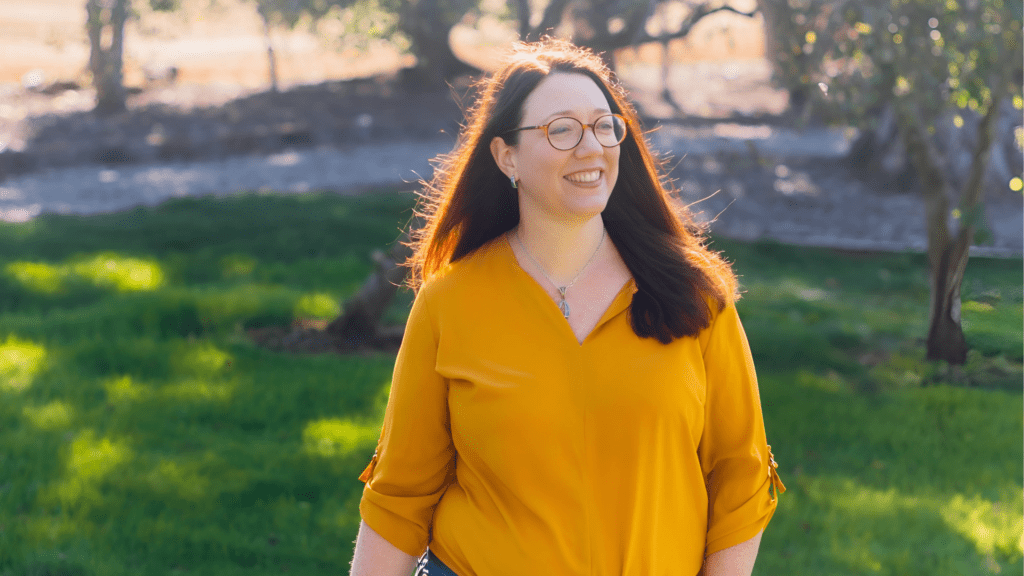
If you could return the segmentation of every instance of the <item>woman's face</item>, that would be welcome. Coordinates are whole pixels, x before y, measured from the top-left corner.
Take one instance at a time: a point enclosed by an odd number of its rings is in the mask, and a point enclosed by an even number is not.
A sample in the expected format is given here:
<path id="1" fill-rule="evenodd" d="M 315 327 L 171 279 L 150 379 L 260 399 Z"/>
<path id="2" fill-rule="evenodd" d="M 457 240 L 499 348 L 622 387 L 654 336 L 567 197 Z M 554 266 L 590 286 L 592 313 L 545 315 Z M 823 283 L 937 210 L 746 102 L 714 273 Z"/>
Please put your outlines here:
<path id="1" fill-rule="evenodd" d="M 493 140 L 491 149 L 499 166 L 506 175 L 514 174 L 517 178 L 520 212 L 538 212 L 550 219 L 580 221 L 594 217 L 603 211 L 617 179 L 620 147 L 605 148 L 598 142 L 592 129 L 586 128 L 579 144 L 571 150 L 559 150 L 550 145 L 543 129 L 520 131 L 518 145 L 507 146 L 500 137 Z M 585 75 L 576 73 L 553 73 L 542 80 L 524 102 L 521 126 L 543 126 L 560 117 L 571 117 L 589 126 L 600 117 L 611 113 L 609 102 L 593 79 Z"/>

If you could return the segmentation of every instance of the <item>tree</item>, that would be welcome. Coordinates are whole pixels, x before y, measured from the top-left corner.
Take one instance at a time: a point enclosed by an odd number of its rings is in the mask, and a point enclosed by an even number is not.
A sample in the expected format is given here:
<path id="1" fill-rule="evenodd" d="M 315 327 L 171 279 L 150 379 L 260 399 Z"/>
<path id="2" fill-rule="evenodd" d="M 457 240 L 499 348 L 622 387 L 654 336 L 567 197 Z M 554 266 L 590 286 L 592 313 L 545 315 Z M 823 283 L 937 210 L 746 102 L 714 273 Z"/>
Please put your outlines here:
<path id="1" fill-rule="evenodd" d="M 293 27 L 300 21 L 315 23 L 335 9 L 351 9 L 357 13 L 351 32 L 358 34 L 370 34 L 380 37 L 392 37 L 398 32 L 408 40 L 410 50 L 417 58 L 416 75 L 428 85 L 443 86 L 445 81 L 459 75 L 478 71 L 456 57 L 450 46 L 449 37 L 452 29 L 467 13 L 478 5 L 479 0 L 253 0 L 264 25 L 272 87 L 276 85 L 276 66 L 270 35 L 270 27 L 280 25 Z M 384 26 L 373 25 L 369 31 L 360 26 L 360 20 L 371 19 L 371 13 L 383 14 L 387 17 L 375 19 Z"/>
<path id="2" fill-rule="evenodd" d="M 432 86 L 443 86 L 445 81 L 460 75 L 479 71 L 459 59 L 451 49 L 449 38 L 452 29 L 468 12 L 479 4 L 479 0 L 388 0 L 392 5 L 397 7 L 398 19 L 398 28 L 410 41 L 412 51 L 418 59 L 417 68 L 422 79 Z"/>
<path id="3" fill-rule="evenodd" d="M 405 282 L 409 269 L 403 265 L 413 254 L 407 229 L 406 234 L 393 245 L 387 253 L 378 250 L 373 253 L 374 269 L 364 282 L 359 291 L 342 304 L 342 313 L 328 324 L 325 331 L 342 344 L 342 349 L 354 349 L 364 346 L 379 348 L 396 347 L 400 344 L 402 335 L 400 331 L 390 330 L 382 326 L 382 320 L 387 309 L 401 285 Z"/>
<path id="4" fill-rule="evenodd" d="M 123 80 L 124 27 L 129 19 L 135 16 L 131 4 L 131 0 L 86 0 L 86 30 L 90 45 L 90 52 L 88 66 L 97 95 L 95 111 L 100 114 L 112 114 L 125 110 L 126 96 Z M 158 11 L 169 11 L 178 8 L 178 0 L 148 0 L 151 8 Z M 109 41 L 104 41 L 104 37 L 109 37 Z"/>
<path id="5" fill-rule="evenodd" d="M 540 22 L 535 26 L 529 25 L 532 17 L 528 0 L 516 0 L 520 37 L 527 40 L 534 40 L 545 34 L 552 33 L 566 22 L 572 25 L 571 40 L 578 45 L 587 47 L 604 54 L 609 64 L 613 64 L 611 56 L 617 49 L 655 42 L 665 44 L 671 40 L 686 37 L 698 22 L 706 17 L 719 12 L 729 12 L 750 17 L 756 15 L 756 10 L 749 12 L 738 10 L 727 2 L 717 0 L 701 2 L 681 2 L 677 0 L 646 0 L 638 2 L 634 0 L 551 0 L 544 9 Z M 669 27 L 663 22 L 659 33 L 650 33 L 647 26 L 659 15 L 659 11 L 671 4 L 683 4 L 687 9 L 683 18 Z"/>
<path id="6" fill-rule="evenodd" d="M 268 74 L 271 91 L 275 93 L 279 91 L 279 82 L 277 64 L 271 33 L 272 27 L 284 25 L 291 29 L 305 16 L 313 23 L 325 16 L 334 8 L 346 8 L 353 4 L 354 0 L 252 0 L 255 8 L 262 22 L 268 60 Z"/>
<path id="7" fill-rule="evenodd" d="M 782 50 L 778 68 L 790 83 L 820 87 L 809 92 L 817 107 L 835 119 L 856 124 L 866 118 L 888 120 L 916 177 L 916 184 L 925 201 L 931 293 L 929 328 L 926 343 L 928 359 L 964 364 L 968 348 L 960 322 L 960 290 L 972 243 L 984 228 L 984 192 L 988 186 L 1007 186 L 1007 182 L 986 181 L 1001 104 L 1009 98 L 1021 109 L 1022 57 L 1022 5 L 1015 0 L 874 0 L 869 2 L 846 0 L 789 0 L 789 28 L 798 32 L 794 39 L 800 50 Z"/>
<path id="8" fill-rule="evenodd" d="M 293 28 L 301 22 L 307 22 L 311 27 L 334 11 L 348 9 L 355 12 L 357 22 L 346 30 L 346 35 L 351 34 L 385 36 L 393 34 L 396 30 L 394 23 L 397 19 L 395 6 L 382 7 L 376 0 L 251 0 L 262 22 L 268 59 L 268 73 L 271 90 L 276 93 L 279 88 L 276 57 L 270 31 L 275 27 Z M 374 26 L 369 28 L 361 26 L 361 22 L 368 12 L 383 11 L 392 17 L 383 19 L 387 24 L 381 28 Z"/>
<path id="9" fill-rule="evenodd" d="M 124 28 L 129 12 L 129 0 L 86 0 L 87 20 L 87 34 L 90 44 L 89 68 L 97 95 L 96 112 L 102 114 L 110 114 L 125 110 L 125 92 L 123 84 L 123 42 Z M 103 40 L 105 30 L 110 38 L 109 44 L 104 45 Z"/>

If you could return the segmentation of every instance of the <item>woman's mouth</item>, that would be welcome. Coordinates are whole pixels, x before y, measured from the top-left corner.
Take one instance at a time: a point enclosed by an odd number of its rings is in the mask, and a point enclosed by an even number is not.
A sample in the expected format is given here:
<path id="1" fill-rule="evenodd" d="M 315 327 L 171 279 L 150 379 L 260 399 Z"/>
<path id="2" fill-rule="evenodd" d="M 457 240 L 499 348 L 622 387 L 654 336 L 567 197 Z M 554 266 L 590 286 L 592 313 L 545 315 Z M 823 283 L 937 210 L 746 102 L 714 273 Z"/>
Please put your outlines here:
<path id="1" fill-rule="evenodd" d="M 602 174 L 602 170 L 591 170 L 587 171 L 576 172 L 563 177 L 571 182 L 578 184 L 582 184 L 593 183 L 599 180 Z"/>

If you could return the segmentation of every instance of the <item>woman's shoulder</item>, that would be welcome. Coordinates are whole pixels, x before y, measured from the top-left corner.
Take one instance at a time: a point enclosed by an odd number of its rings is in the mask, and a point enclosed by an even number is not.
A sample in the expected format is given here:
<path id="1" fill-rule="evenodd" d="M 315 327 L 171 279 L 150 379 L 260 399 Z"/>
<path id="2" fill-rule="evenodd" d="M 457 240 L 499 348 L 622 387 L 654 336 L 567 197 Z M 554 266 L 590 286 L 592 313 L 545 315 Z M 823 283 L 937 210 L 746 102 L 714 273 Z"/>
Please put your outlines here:
<path id="1" fill-rule="evenodd" d="M 489 241 L 457 261 L 448 263 L 434 274 L 424 280 L 419 292 L 432 300 L 437 299 L 448 299 L 477 291 L 498 280 L 504 271 L 501 261 L 501 242 L 505 242 L 503 235 Z"/>
<path id="2" fill-rule="evenodd" d="M 727 294 L 722 301 L 710 295 L 704 295 L 703 297 L 709 311 L 710 320 L 708 324 L 698 335 L 698 339 L 701 343 L 704 348 L 714 332 L 721 322 L 734 322 L 738 321 L 738 313 L 736 307 L 737 296 L 731 294 Z"/>

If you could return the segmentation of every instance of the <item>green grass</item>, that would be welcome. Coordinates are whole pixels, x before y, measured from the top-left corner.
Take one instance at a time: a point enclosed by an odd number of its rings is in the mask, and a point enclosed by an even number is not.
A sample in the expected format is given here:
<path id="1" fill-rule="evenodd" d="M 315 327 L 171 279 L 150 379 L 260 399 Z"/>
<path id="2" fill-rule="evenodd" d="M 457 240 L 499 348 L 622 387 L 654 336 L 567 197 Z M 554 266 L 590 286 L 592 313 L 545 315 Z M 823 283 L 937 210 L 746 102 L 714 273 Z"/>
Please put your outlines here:
<path id="1" fill-rule="evenodd" d="M 358 521 L 359 475 L 373 450 L 390 380 L 393 356 L 295 356 L 258 349 L 246 337 L 245 328 L 290 322 L 297 317 L 331 317 L 372 268 L 368 253 L 395 240 L 411 214 L 411 194 L 354 197 L 308 194 L 174 200 L 157 207 L 92 217 L 46 216 L 25 224 L 0 224 L 0 553 L 0 575 L 45 575 L 346 573 Z M 745 290 L 740 308 L 758 367 L 767 431 L 788 489 L 763 540 L 757 574 L 1021 574 L 1022 517 L 1022 260 L 971 260 L 964 286 L 964 323 L 973 354 L 964 368 L 923 361 L 928 291 L 924 261 L 920 255 L 851 255 L 763 243 L 748 245 L 718 240 L 715 245 L 734 260 Z M 388 315 L 401 321 L 411 297 L 404 291 Z"/>

